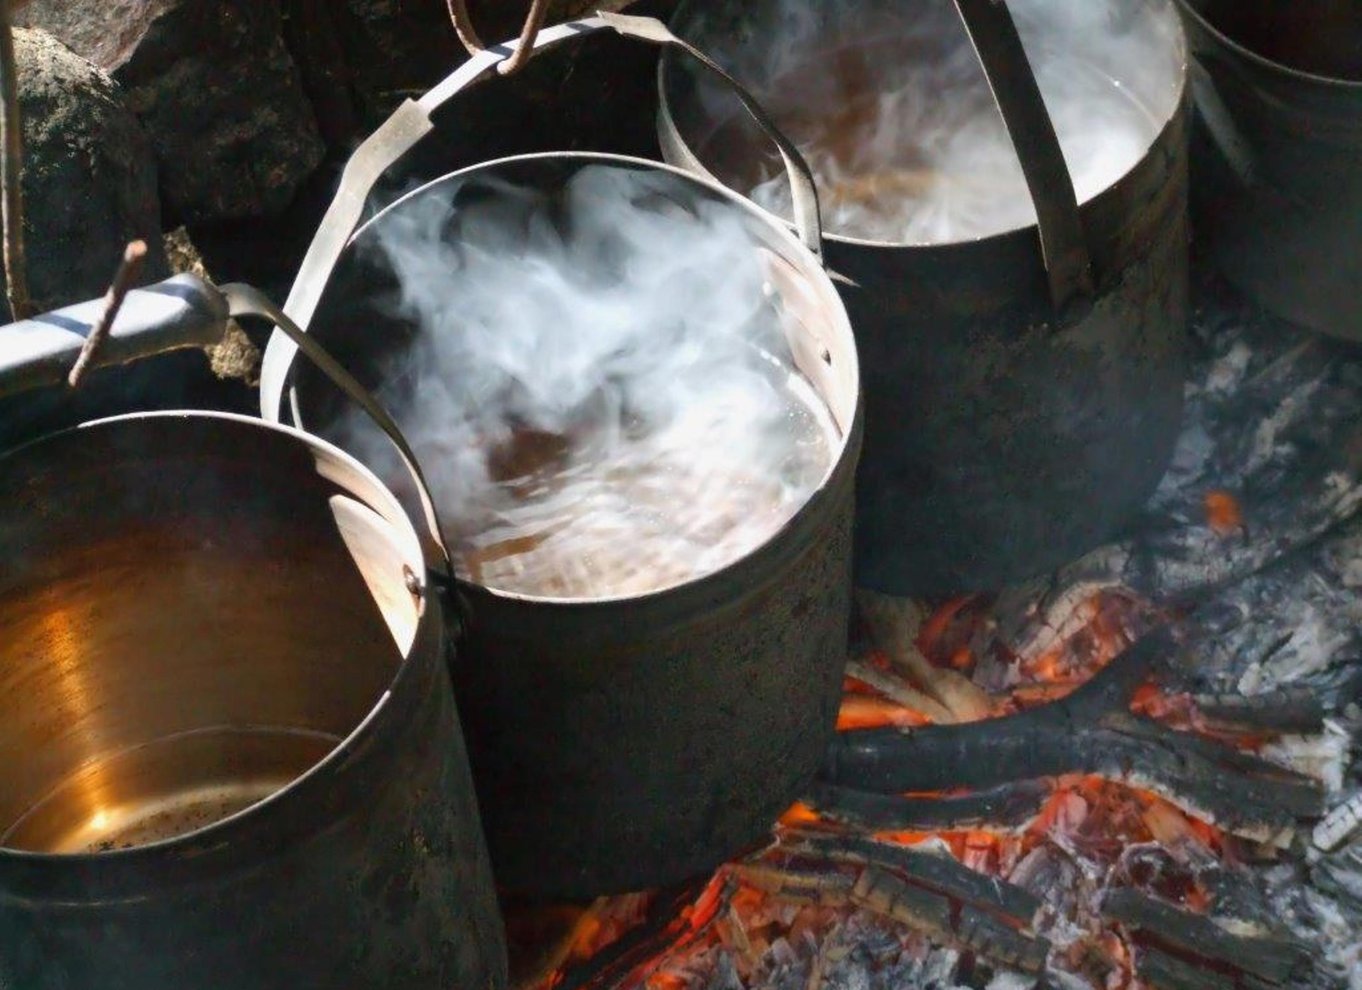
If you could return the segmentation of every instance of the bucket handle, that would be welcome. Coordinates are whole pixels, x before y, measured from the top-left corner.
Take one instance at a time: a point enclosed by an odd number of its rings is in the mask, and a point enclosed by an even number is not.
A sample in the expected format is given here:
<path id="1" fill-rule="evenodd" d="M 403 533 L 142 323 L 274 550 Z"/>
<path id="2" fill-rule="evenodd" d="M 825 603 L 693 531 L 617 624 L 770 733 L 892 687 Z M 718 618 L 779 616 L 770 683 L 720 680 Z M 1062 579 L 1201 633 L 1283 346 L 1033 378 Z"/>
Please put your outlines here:
<path id="1" fill-rule="evenodd" d="M 383 174 L 435 127 L 430 114 L 468 87 L 493 75 L 502 62 L 515 56 L 520 44 L 512 43 L 481 51 L 417 101 L 407 100 L 355 151 L 345 167 L 338 190 L 313 239 L 283 310 L 305 331 L 311 322 L 336 264 L 360 222 L 370 192 Z M 728 86 L 780 152 L 792 190 L 796 230 L 805 248 L 822 261 L 822 229 L 814 173 L 794 144 L 783 134 L 748 90 L 705 54 L 673 34 L 660 20 L 647 17 L 602 13 L 590 18 L 568 22 L 538 33 L 531 44 L 534 56 L 567 42 L 610 29 L 623 37 L 682 51 Z M 281 404 L 288 385 L 288 375 L 299 344 L 287 333 L 271 335 L 261 370 L 261 413 L 266 420 L 281 421 Z M 293 420 L 298 421 L 296 403 Z"/>
<path id="2" fill-rule="evenodd" d="M 367 415 L 392 443 L 414 481 L 429 537 L 443 573 L 436 578 L 452 582 L 455 574 L 452 559 L 430 488 L 419 462 L 398 425 L 370 391 L 351 375 L 319 342 L 300 327 L 279 307 L 263 293 L 248 284 L 234 283 L 217 287 L 228 303 L 230 315 L 235 318 L 259 317 L 270 321 L 291 340 L 310 362 Z"/>
<path id="3" fill-rule="evenodd" d="M 1005 0 L 955 0 L 955 5 L 977 55 L 1020 162 L 1037 216 L 1040 241 L 1053 305 L 1062 324 L 1085 315 L 1092 305 L 1094 289 L 1091 259 L 1074 186 L 1052 120 L 1046 108 L 1035 74 Z"/>
<path id="4" fill-rule="evenodd" d="M 433 550 L 446 573 L 452 577 L 451 558 L 426 479 L 412 450 L 394 420 L 361 383 L 259 290 L 241 283 L 218 286 L 197 275 L 181 274 L 159 283 L 130 291 L 115 319 L 106 346 L 95 355 L 92 367 L 111 367 L 186 348 L 201 348 L 220 343 L 232 317 L 259 317 L 269 320 L 294 342 L 311 363 L 375 422 L 397 449 L 416 486 Z M 103 308 L 103 302 L 93 299 L 0 328 L 0 336 L 12 343 L 0 351 L 0 398 L 65 382 Z"/>

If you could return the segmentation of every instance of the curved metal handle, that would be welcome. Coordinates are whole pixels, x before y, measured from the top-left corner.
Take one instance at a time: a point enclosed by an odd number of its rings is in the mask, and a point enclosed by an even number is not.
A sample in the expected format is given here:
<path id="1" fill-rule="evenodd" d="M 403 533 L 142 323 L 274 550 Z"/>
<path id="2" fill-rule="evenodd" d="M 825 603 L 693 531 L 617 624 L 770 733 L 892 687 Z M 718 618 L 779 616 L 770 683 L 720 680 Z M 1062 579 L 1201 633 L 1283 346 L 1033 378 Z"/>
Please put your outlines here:
<path id="1" fill-rule="evenodd" d="M 533 0 L 518 38 L 518 43 L 514 54 L 497 65 L 497 72 L 502 75 L 513 75 L 532 57 L 535 40 L 546 19 L 549 5 L 548 0 Z M 479 54 L 486 49 L 472 23 L 465 0 L 447 0 L 447 6 L 458 37 L 471 55 Z"/>
<path id="2" fill-rule="evenodd" d="M 1053 303 L 1062 321 L 1073 317 L 1090 307 L 1094 290 L 1091 260 L 1074 187 L 1061 147 L 1018 31 L 1004 0 L 954 0 L 980 62 L 1019 159 L 1037 215 L 1040 240 Z"/>
<path id="3" fill-rule="evenodd" d="M 272 321 L 334 385 L 359 406 L 386 435 L 397 450 L 406 468 L 413 478 L 431 541 L 443 567 L 444 577 L 452 581 L 454 576 L 452 560 L 430 489 L 419 463 L 397 424 L 366 388 L 361 384 L 318 343 L 261 292 L 248 285 L 237 283 L 219 287 L 227 302 L 232 317 L 256 316 Z"/>
<path id="4" fill-rule="evenodd" d="M 361 219 L 369 194 L 381 176 L 434 128 L 430 115 L 466 88 L 494 74 L 499 64 L 513 55 L 519 45 L 508 44 L 480 52 L 417 101 L 408 100 L 358 148 L 345 167 L 338 190 L 311 243 L 284 308 L 300 328 L 308 327 L 336 264 Z M 821 259 L 822 229 L 813 171 L 792 142 L 781 133 L 750 92 L 704 54 L 671 33 L 659 20 L 645 17 L 605 14 L 566 23 L 539 33 L 532 43 L 535 56 L 566 42 L 610 29 L 627 38 L 680 49 L 729 86 L 759 125 L 780 150 L 792 188 L 796 227 L 804 246 Z M 261 372 L 261 411 L 265 419 L 280 422 L 289 369 L 298 348 L 288 335 L 274 334 L 268 344 Z M 295 402 L 292 411 L 297 420 Z"/>

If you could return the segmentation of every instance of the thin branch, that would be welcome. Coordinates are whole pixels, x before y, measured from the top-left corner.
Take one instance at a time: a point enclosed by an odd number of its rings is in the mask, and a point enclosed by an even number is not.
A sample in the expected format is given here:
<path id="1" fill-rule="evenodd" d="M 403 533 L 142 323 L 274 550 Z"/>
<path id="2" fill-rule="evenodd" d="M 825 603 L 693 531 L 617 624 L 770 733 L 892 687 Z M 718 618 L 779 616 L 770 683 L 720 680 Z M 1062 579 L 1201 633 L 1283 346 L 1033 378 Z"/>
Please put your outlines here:
<path id="1" fill-rule="evenodd" d="M 550 0 L 532 0 L 531 6 L 519 35 L 519 43 L 512 55 L 498 64 L 497 70 L 500 75 L 510 75 L 518 71 L 532 56 L 537 36 L 547 17 Z M 473 24 L 465 0 L 447 0 L 447 8 L 459 39 L 472 56 L 484 51 L 486 47 Z"/>
<path id="2" fill-rule="evenodd" d="M 3 257 L 7 294 L 13 318 L 20 321 L 36 312 L 29 293 L 24 235 L 24 214 L 21 181 L 23 154 L 22 124 L 18 104 L 18 86 L 11 13 L 11 0 L 0 0 L 0 154 L 0 224 L 3 228 Z"/>
<path id="3" fill-rule="evenodd" d="M 447 0 L 447 5 L 451 20 L 459 39 L 472 56 L 484 50 L 485 46 L 472 23 L 471 17 L 467 9 L 466 0 Z"/>
<path id="4" fill-rule="evenodd" d="M 104 299 L 104 308 L 98 321 L 88 336 L 76 361 L 69 372 L 68 383 L 71 388 L 77 387 L 96 356 L 98 350 L 111 331 L 114 322 L 126 296 L 139 274 L 147 252 L 145 241 L 137 240 L 127 244 L 123 258 Z"/>

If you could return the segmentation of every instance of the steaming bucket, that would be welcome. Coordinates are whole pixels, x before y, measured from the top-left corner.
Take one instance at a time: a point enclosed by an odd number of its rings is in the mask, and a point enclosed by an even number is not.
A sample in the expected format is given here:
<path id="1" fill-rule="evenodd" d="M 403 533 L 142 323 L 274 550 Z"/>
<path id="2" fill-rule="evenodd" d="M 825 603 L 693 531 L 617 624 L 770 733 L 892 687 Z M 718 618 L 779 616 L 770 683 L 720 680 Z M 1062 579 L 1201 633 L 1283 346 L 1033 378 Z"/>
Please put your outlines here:
<path id="1" fill-rule="evenodd" d="M 507 888 L 530 895 L 578 897 L 664 885 L 701 873 L 766 837 L 773 822 L 812 779 L 833 729 L 846 648 L 853 480 L 860 432 L 857 360 L 846 314 L 811 248 L 819 245 L 816 223 L 802 228 L 803 243 L 751 205 L 716 185 L 655 162 L 616 156 L 562 153 L 508 158 L 447 175 L 406 196 L 349 236 L 367 187 L 342 188 L 290 300 L 289 308 L 362 382 L 379 385 L 390 352 L 426 332 L 382 305 L 394 292 L 393 276 L 377 259 L 376 243 L 435 203 L 451 203 L 453 220 L 499 196 L 539 195 L 556 204 L 583 175 L 645 183 L 657 217 L 711 210 L 739 227 L 752 254 L 770 265 L 771 291 L 792 318 L 785 325 L 794 365 L 835 424 L 835 439 L 825 474 L 786 524 L 750 551 L 703 576 L 644 593 L 570 599 L 501 590 L 463 580 L 459 587 L 467 603 L 465 639 L 454 673 L 497 878 Z M 298 421 L 323 435 L 339 436 L 330 388 L 302 366 L 287 380 L 286 341 L 272 340 L 261 394 L 266 416 L 279 415 L 286 395 Z M 566 25 L 540 35 L 539 50 L 609 25 L 627 36 L 666 41 L 660 23 L 614 16 Z M 441 100 L 493 68 L 501 55 L 489 53 L 435 92 Z M 812 188 L 792 157 L 791 171 L 807 198 L 803 220 L 817 220 Z M 379 134 L 375 141 L 389 162 L 411 145 Z"/>
<path id="2" fill-rule="evenodd" d="M 140 414 L 98 421 L 35 441 L 0 457 L 1 553 L 0 593 L 0 985 L 29 988 L 201 988 L 498 987 L 507 962 L 492 880 L 447 670 L 441 603 L 429 586 L 421 540 L 395 497 L 361 464 L 330 445 L 288 428 L 223 414 L 177 412 Z M 120 353 L 141 330 L 192 335 L 227 316 L 223 302 L 191 303 L 212 287 L 183 279 L 137 292 L 109 350 Z M 78 308 L 5 328 L 9 358 L 34 342 L 27 369 L 0 361 L 0 386 L 30 384 L 61 360 Z"/>
<path id="3" fill-rule="evenodd" d="M 1237 287 L 1282 318 L 1338 337 L 1362 341 L 1362 306 L 1356 289 L 1362 278 L 1362 21 L 1362 10 L 1354 0 L 1233 0 L 1180 0 L 1196 61 L 1193 88 L 1197 110 L 1193 163 L 1194 218 L 1198 236 L 1206 239 L 1219 267 Z"/>
<path id="4" fill-rule="evenodd" d="M 672 27 L 747 82 L 821 172 L 828 267 L 847 279 L 839 287 L 852 319 L 865 371 L 867 444 L 857 485 L 856 567 L 858 584 L 898 595 L 932 596 L 994 588 L 1058 567 L 1111 536 L 1149 496 L 1169 461 L 1180 423 L 1188 304 L 1184 39 L 1170 0 L 1112 0 L 1113 31 L 1139 37 L 1141 57 L 1123 71 L 1106 47 L 1080 60 L 1069 37 L 1105 9 L 1090 0 L 1070 4 L 927 0 L 758 0 L 682 0 Z M 666 158 L 785 211 L 760 182 L 772 163 L 727 96 L 668 52 L 661 66 L 659 132 Z M 1138 133 L 1129 155 L 1108 173 L 1103 142 L 1084 136 L 1088 117 L 1055 99 L 1069 81 L 1103 97 Z M 877 218 L 857 203 L 926 203 L 909 218 Z M 893 145 L 868 171 L 854 160 L 877 142 Z M 851 160 L 847 182 L 829 182 L 829 160 Z M 1059 40 L 1049 44 L 1032 21 L 1059 26 Z M 917 144 L 928 127 L 942 131 L 932 144 Z M 817 108 L 822 95 L 835 114 Z"/>

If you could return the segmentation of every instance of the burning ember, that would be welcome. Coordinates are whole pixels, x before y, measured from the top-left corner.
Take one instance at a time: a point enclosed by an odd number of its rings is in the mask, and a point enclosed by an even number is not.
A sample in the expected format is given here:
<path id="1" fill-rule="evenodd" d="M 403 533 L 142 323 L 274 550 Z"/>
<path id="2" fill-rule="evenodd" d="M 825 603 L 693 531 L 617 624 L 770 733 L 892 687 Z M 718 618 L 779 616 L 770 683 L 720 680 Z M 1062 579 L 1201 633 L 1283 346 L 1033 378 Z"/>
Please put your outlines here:
<path id="1" fill-rule="evenodd" d="M 699 887 L 601 900 L 581 912 L 539 990 L 782 990 L 1049 986 L 1106 990 L 1362 986 L 1357 920 L 1362 914 L 1362 857 L 1346 845 L 1362 823 L 1362 799 L 1343 803 L 1349 727 L 1362 724 L 1353 654 L 1356 605 L 1335 605 L 1335 590 L 1355 586 L 1362 532 L 1352 521 L 1362 483 L 1362 376 L 1332 345 L 1298 338 L 1238 311 L 1234 321 L 1203 315 L 1197 331 L 1205 348 L 1183 449 L 1141 532 L 1029 588 L 953 600 L 926 611 L 908 601 L 861 593 L 864 639 L 848 665 L 837 740 L 806 800 L 785 814 L 768 846 L 721 868 Z M 1320 416 L 1346 431 L 1352 452 L 1333 450 L 1340 467 L 1307 481 L 1297 470 L 1320 451 L 1297 438 L 1320 429 Z M 1259 438 L 1258 462 L 1211 486 L 1207 473 L 1230 451 L 1242 451 L 1245 430 Z M 1303 392 L 1329 399 L 1308 418 L 1296 401 Z M 1286 483 L 1274 503 L 1259 483 L 1268 476 Z M 1257 611 L 1237 604 L 1264 601 L 1270 587 L 1278 597 Z M 1259 411 L 1254 419 L 1235 416 L 1248 403 Z"/>

